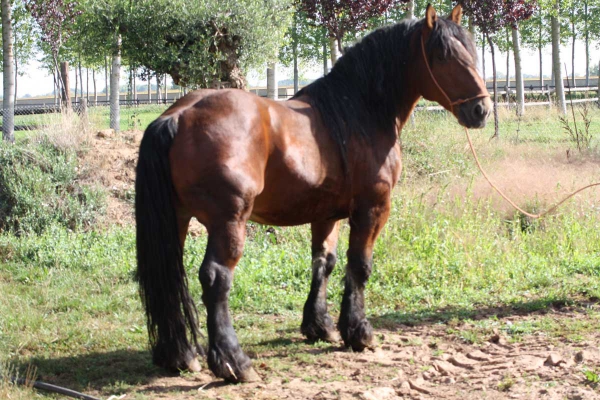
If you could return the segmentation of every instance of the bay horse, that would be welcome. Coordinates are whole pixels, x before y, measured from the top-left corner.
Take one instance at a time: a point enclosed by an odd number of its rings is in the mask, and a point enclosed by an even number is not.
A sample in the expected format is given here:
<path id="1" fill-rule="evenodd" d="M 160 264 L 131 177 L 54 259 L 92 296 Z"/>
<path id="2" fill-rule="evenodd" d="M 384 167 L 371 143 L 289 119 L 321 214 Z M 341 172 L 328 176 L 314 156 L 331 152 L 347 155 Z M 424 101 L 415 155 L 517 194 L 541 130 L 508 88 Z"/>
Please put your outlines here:
<path id="1" fill-rule="evenodd" d="M 373 244 L 389 216 L 391 192 L 401 173 L 401 151 L 397 138 L 420 97 L 440 103 L 466 127 L 483 128 L 492 106 L 485 86 L 476 69 L 476 50 L 470 34 L 459 25 L 463 10 L 458 5 L 448 18 L 440 18 L 429 4 L 423 21 L 408 20 L 375 31 L 346 51 L 327 75 L 317 80 L 283 103 L 265 99 L 241 90 L 199 90 L 184 96 L 147 127 L 141 143 L 137 168 L 135 201 L 138 279 L 145 308 L 153 363 L 171 370 L 199 370 L 199 330 L 195 304 L 188 290 L 182 255 L 190 218 L 194 217 L 208 229 L 208 243 L 199 274 L 207 316 L 208 346 L 206 355 L 209 368 L 217 376 L 233 383 L 259 379 L 246 354 L 242 351 L 232 324 L 228 303 L 234 268 L 242 256 L 247 220 L 280 227 L 311 223 L 312 241 L 312 286 L 304 307 L 301 331 L 309 340 L 335 341 L 340 339 L 326 305 L 326 285 L 336 262 L 336 247 L 341 219 L 349 219 L 350 233 L 344 291 L 337 328 L 345 345 L 358 352 L 373 345 L 373 330 L 364 313 L 364 289 L 372 269 Z"/>

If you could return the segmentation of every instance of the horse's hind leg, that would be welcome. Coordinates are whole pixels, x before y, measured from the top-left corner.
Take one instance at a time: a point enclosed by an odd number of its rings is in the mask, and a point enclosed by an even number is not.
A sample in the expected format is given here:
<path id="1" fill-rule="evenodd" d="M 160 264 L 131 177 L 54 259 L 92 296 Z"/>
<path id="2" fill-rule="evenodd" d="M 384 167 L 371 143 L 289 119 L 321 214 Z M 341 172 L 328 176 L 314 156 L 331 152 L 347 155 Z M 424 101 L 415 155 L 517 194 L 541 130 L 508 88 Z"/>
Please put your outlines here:
<path id="1" fill-rule="evenodd" d="M 209 367 L 216 376 L 232 382 L 247 382 L 259 379 L 251 366 L 251 362 L 247 355 L 241 349 L 233 327 L 228 307 L 228 300 L 233 278 L 233 271 L 242 254 L 245 238 L 245 219 L 220 223 L 212 222 L 210 225 L 208 243 L 204 260 L 199 273 L 203 291 L 202 299 L 207 309 L 207 325 L 209 340 L 207 359 Z"/>
<path id="2" fill-rule="evenodd" d="M 327 312 L 326 291 L 329 276 L 335 266 L 336 260 L 336 251 L 339 229 L 339 221 L 328 221 L 326 222 L 314 223 L 311 225 L 312 235 L 312 280 L 310 293 L 304 307 L 303 318 L 301 328 L 301 332 L 311 341 L 318 339 L 331 342 L 338 341 L 340 338 L 336 330 L 332 320 Z"/>

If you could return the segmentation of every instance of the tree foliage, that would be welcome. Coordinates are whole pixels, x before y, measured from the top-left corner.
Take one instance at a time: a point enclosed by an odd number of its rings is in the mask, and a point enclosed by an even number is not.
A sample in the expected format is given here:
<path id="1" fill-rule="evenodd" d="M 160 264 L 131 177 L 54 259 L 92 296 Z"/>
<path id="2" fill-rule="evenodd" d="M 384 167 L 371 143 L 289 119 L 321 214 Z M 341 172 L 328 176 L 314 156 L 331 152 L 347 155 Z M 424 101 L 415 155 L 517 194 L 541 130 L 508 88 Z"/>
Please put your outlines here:
<path id="1" fill-rule="evenodd" d="M 26 7 L 41 29 L 41 40 L 48 44 L 52 50 L 54 54 L 58 54 L 61 47 L 73 32 L 76 17 L 83 12 L 77 8 L 78 3 L 74 0 L 25 0 Z"/>
<path id="2" fill-rule="evenodd" d="M 291 0 L 240 0 L 212 0 L 193 2 L 182 0 L 86 0 L 90 3 L 85 13 L 79 20 L 79 24 L 86 27 L 90 44 L 84 50 L 87 56 L 109 51 L 101 38 L 117 32 L 122 36 L 123 55 L 130 65 L 141 66 L 145 77 L 150 70 L 158 75 L 169 74 L 179 85 L 195 87 L 208 87 L 215 81 L 227 81 L 234 87 L 245 87 L 245 70 L 263 64 L 269 60 L 275 60 L 291 15 Z"/>
<path id="3" fill-rule="evenodd" d="M 537 2 L 534 0 L 460 0 L 459 2 L 463 7 L 465 13 L 471 20 L 474 25 L 483 33 L 489 35 L 499 32 L 508 26 L 515 26 L 521 21 L 526 20 L 531 17 L 537 8 Z"/>
<path id="4" fill-rule="evenodd" d="M 380 16 L 389 10 L 400 5 L 408 2 L 408 0 L 297 0 L 298 6 L 315 25 L 324 27 L 327 30 L 329 37 L 337 39 L 339 50 L 342 51 L 341 44 L 345 35 L 350 32 L 360 31 L 366 29 L 370 19 Z"/>

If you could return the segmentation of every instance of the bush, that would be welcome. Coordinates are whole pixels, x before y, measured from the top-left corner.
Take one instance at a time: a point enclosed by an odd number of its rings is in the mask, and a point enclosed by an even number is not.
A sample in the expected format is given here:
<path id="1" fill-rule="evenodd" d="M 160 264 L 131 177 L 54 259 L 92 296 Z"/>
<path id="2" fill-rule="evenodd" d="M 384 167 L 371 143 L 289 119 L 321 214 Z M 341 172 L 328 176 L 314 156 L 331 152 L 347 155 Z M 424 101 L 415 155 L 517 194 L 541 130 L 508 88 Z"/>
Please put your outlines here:
<path id="1" fill-rule="evenodd" d="M 47 136 L 42 136 L 39 140 L 13 145 L 4 143 L 0 143 L 0 231 L 10 231 L 18 235 L 29 233 L 41 233 L 52 223 L 61 225 L 73 230 L 90 226 L 103 211 L 105 206 L 105 196 L 101 189 L 79 184 L 77 177 L 77 159 L 75 149 L 58 146 Z"/>

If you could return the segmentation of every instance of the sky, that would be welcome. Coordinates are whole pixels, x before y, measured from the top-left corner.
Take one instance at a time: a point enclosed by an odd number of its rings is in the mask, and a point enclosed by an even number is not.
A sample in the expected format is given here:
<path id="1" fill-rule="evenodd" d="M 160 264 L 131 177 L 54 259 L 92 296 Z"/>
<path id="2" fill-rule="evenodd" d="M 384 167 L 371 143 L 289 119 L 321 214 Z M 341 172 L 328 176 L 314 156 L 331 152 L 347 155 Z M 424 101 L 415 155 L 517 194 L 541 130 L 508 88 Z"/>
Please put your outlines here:
<path id="1" fill-rule="evenodd" d="M 25 76 L 19 77 L 17 89 L 19 97 L 23 97 L 27 94 L 33 96 L 39 96 L 51 93 L 53 89 L 53 78 L 42 69 L 40 62 L 34 61 L 24 68 Z M 538 76 L 539 71 L 538 51 L 528 50 L 522 50 L 523 73 Z M 585 76 L 585 50 L 583 42 L 577 42 L 575 51 L 576 55 L 575 66 L 576 75 Z M 543 69 L 544 75 L 551 76 L 551 47 L 547 46 L 543 51 Z M 251 86 L 261 86 L 266 85 L 265 73 L 249 73 L 248 81 Z M 567 64 L 567 70 L 571 75 L 571 47 L 561 47 L 561 62 Z M 506 54 L 497 54 L 497 70 L 499 74 L 506 74 Z M 314 70 L 301 71 L 301 75 L 307 78 L 315 79 L 321 76 L 323 69 L 315 66 Z M 590 66 L 597 65 L 600 60 L 600 51 L 595 46 L 591 46 L 590 53 Z M 290 79 L 292 74 L 291 69 L 280 68 L 278 75 L 278 80 Z M 487 50 L 486 55 L 486 78 L 491 79 L 491 54 Z M 104 88 L 104 74 L 100 72 L 97 76 L 98 92 Z M 514 66 L 511 54 L 511 76 L 514 76 Z M 126 75 L 122 73 L 122 84 L 125 84 Z M 74 82 L 73 70 L 71 76 L 71 82 Z M 92 86 L 90 74 L 90 92 Z"/>

